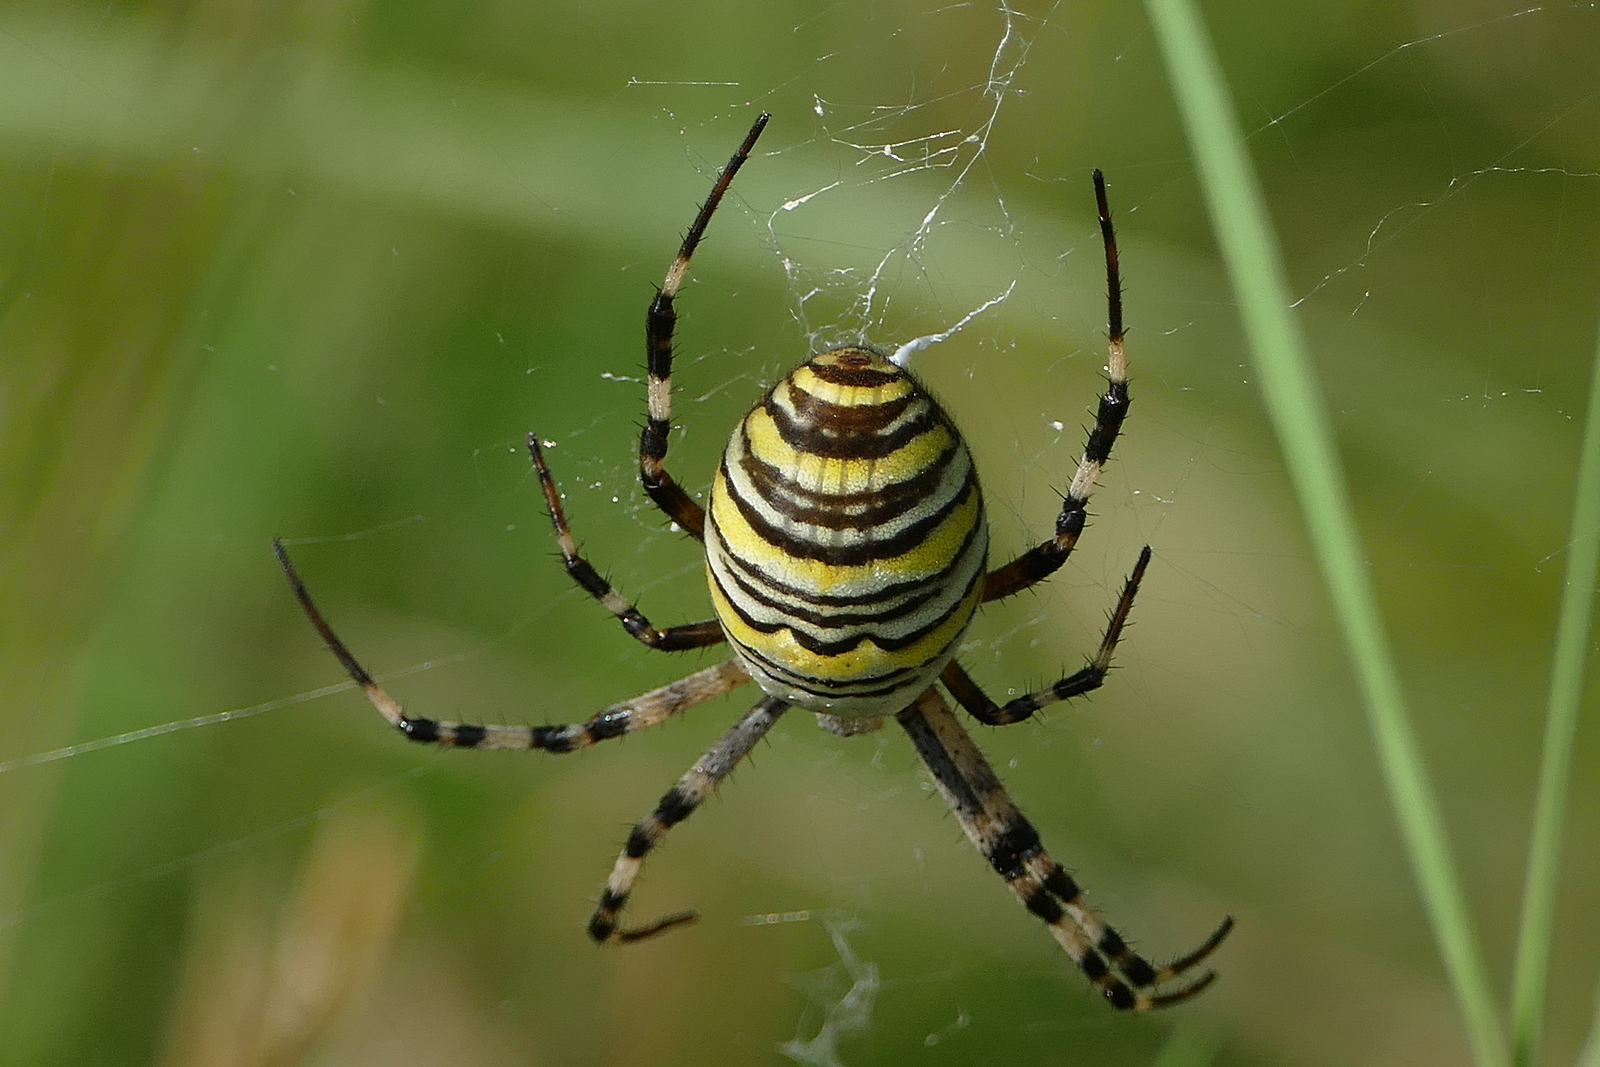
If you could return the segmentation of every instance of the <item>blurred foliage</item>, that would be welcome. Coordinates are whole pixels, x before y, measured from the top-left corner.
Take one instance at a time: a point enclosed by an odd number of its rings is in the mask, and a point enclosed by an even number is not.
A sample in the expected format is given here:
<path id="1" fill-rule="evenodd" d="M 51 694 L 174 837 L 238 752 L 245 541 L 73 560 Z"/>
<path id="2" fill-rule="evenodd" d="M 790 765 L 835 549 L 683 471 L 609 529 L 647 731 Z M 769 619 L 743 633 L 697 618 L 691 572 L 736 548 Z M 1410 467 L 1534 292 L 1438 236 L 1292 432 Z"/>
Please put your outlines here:
<path id="1" fill-rule="evenodd" d="M 1163 72 L 1137 5 L 732 5 L 227 2 L 87 4 L 18 0 L 0 20 L 0 1064 L 772 1063 L 826 1017 L 812 973 L 842 966 L 822 914 L 880 977 L 870 1026 L 838 1042 L 843 1063 L 1020 1063 L 1456 1063 L 1465 1047 L 1386 807 L 1362 718 L 1252 385 Z M 1600 16 L 1585 6 L 1342 3 L 1214 5 L 1207 13 L 1254 148 L 1351 473 L 1373 570 L 1496 982 L 1508 979 L 1576 447 L 1600 289 Z M 341 679 L 282 584 L 268 542 L 283 535 L 342 636 L 421 715 L 562 722 L 685 673 L 715 653 L 657 657 L 631 642 L 561 574 L 519 442 L 531 428 L 545 437 L 584 550 L 659 623 L 709 614 L 695 546 L 667 530 L 632 481 L 645 304 L 707 184 L 759 107 L 775 121 L 700 253 L 684 296 L 672 470 L 698 487 L 741 410 L 809 346 L 864 332 L 885 345 L 944 329 L 1015 282 L 1011 297 L 918 358 L 979 454 L 999 556 L 1047 533 L 1101 366 L 1104 305 L 1087 170 L 1105 168 L 1121 224 L 1136 406 L 1078 555 L 1047 589 L 986 610 L 963 658 L 997 695 L 1077 666 L 1141 543 L 1157 553 L 1112 685 L 1092 700 L 980 739 L 1055 852 L 1152 956 L 1186 948 L 1228 910 L 1240 917 L 1206 997 L 1155 1018 L 1114 1017 L 961 839 L 895 731 L 840 741 L 793 714 L 727 789 L 654 856 L 635 904 L 639 916 L 697 905 L 698 926 L 621 952 L 593 950 L 581 925 L 626 828 L 722 730 L 744 692 L 644 735 L 571 757 L 429 751 L 402 743 Z M 1600 954 L 1600 741 L 1591 711 L 1580 733 L 1544 1062 L 1568 1064 L 1585 1037 Z M 57 749 L 233 709 L 249 715 L 42 762 Z"/>

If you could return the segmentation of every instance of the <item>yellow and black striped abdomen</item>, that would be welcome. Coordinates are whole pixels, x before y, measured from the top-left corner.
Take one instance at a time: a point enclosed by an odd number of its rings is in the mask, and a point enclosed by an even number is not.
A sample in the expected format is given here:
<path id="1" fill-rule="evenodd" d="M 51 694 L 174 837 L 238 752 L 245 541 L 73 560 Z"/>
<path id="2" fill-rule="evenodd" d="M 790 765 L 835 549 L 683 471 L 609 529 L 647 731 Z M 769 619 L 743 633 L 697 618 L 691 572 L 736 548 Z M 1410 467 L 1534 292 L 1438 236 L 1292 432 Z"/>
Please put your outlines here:
<path id="1" fill-rule="evenodd" d="M 908 373 L 871 349 L 849 347 L 817 355 L 774 386 L 734 431 L 713 485 L 705 537 L 712 598 L 727 637 L 763 691 L 804 708 L 846 717 L 899 712 L 931 684 L 954 651 L 980 600 L 987 553 L 987 530 L 977 478 L 966 445 L 945 413 Z"/>

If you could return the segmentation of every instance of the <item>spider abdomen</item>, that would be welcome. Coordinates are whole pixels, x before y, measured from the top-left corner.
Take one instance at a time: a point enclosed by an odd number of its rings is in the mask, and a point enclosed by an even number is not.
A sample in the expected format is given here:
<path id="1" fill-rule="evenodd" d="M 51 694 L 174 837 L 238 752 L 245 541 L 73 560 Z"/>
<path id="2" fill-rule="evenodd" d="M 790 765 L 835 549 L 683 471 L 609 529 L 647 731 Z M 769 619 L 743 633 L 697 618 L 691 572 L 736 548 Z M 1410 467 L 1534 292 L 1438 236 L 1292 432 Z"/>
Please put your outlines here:
<path id="1" fill-rule="evenodd" d="M 711 594 L 721 626 L 742 661 L 765 692 L 805 708 L 846 717 L 898 712 L 925 690 L 951 656 L 980 599 L 987 552 L 987 530 L 979 486 L 968 449 L 948 416 L 908 373 L 869 348 L 846 347 L 817 355 L 775 385 L 734 430 L 713 484 L 705 538 Z"/>

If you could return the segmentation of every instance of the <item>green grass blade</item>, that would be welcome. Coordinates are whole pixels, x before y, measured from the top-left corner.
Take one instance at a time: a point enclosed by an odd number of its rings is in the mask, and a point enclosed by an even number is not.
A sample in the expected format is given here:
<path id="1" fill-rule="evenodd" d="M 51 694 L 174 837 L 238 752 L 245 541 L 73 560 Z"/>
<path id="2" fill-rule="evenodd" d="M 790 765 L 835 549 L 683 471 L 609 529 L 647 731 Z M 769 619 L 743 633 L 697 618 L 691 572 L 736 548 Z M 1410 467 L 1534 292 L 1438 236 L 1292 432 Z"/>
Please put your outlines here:
<path id="1" fill-rule="evenodd" d="M 1577 481 L 1578 489 L 1569 539 L 1565 582 L 1560 603 L 1540 775 L 1512 986 L 1512 1064 L 1523 1067 L 1531 1063 L 1542 1017 L 1568 789 L 1600 553 L 1600 353 L 1596 351 Z"/>
<path id="2" fill-rule="evenodd" d="M 1191 4 L 1183 0 L 1146 0 L 1174 88 L 1219 243 L 1241 306 L 1254 365 L 1334 608 L 1356 670 L 1390 797 L 1427 913 L 1464 1020 L 1473 1055 L 1479 1067 L 1494 1067 L 1505 1062 L 1504 1046 L 1481 955 L 1460 888 L 1443 823 L 1404 704 L 1399 679 L 1365 567 L 1340 463 L 1297 320 L 1290 312 L 1291 297 L 1263 200 L 1210 43 Z"/>

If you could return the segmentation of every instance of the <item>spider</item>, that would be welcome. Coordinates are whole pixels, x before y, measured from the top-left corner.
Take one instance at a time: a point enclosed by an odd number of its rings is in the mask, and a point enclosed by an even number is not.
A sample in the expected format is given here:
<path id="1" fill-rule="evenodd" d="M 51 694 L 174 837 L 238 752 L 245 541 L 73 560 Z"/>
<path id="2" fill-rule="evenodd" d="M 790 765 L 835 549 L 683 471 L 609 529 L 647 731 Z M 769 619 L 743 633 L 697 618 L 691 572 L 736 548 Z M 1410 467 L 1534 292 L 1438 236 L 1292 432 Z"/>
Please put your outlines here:
<path id="1" fill-rule="evenodd" d="M 667 473 L 675 299 L 709 221 L 769 120 L 763 112 L 723 171 L 690 228 L 646 314 L 647 414 L 639 446 L 640 479 L 649 498 L 681 529 L 704 545 L 715 619 L 659 629 L 580 556 L 537 436 L 527 442 L 567 573 L 647 648 L 672 651 L 729 643 L 732 657 L 574 724 L 527 727 L 467 724 L 409 716 L 362 667 L 319 612 L 280 541 L 273 547 L 304 613 L 377 710 L 411 740 L 459 747 L 540 749 L 563 754 L 655 725 L 753 679 L 764 693 L 631 830 L 586 929 L 598 943 L 639 941 L 696 918 L 691 910 L 628 928 L 618 922 L 646 856 L 706 799 L 790 706 L 814 712 L 823 727 L 843 737 L 875 730 L 891 715 L 903 728 L 968 838 L 1115 1009 L 1148 1010 L 1187 1000 L 1215 980 L 1208 968 L 1165 994 L 1158 987 L 1192 972 L 1225 938 L 1234 921 L 1228 916 L 1198 948 L 1162 967 L 1148 963 L 1088 904 L 1075 880 L 1050 856 L 934 683 L 939 682 L 978 722 L 995 727 L 1021 722 L 1046 705 L 1088 693 L 1102 684 L 1151 556 L 1147 545 L 1123 588 L 1098 651 L 1086 667 L 1046 688 L 997 706 L 972 680 L 953 655 L 978 606 L 1026 590 L 1061 567 L 1085 527 L 1087 502 L 1123 423 L 1129 403 L 1116 243 L 1102 174 L 1093 174 L 1106 260 L 1109 314 L 1108 385 L 1051 538 L 991 571 L 983 502 L 968 449 L 949 417 L 908 371 L 871 346 L 849 345 L 814 355 L 769 390 L 732 433 L 703 509 Z"/>

